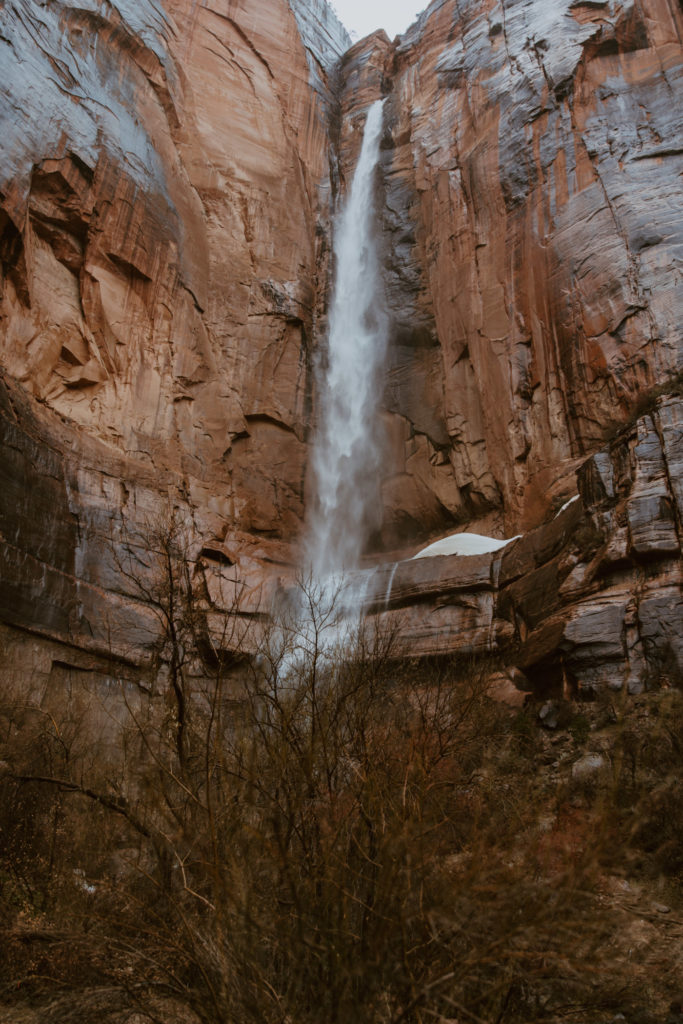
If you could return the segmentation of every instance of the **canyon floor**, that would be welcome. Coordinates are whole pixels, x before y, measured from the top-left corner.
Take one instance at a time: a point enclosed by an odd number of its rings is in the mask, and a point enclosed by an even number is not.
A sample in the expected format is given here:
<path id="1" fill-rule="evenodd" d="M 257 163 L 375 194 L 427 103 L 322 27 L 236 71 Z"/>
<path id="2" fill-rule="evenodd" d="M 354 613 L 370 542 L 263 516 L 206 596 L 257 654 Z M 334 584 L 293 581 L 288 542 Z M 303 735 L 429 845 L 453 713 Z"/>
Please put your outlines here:
<path id="1" fill-rule="evenodd" d="M 4 1024 L 153 1024 L 334 1021 L 546 1024 L 680 1024 L 683 992 L 683 795 L 683 693 L 669 682 L 637 697 L 606 690 L 590 701 L 493 698 L 480 665 L 443 659 L 433 663 L 335 666 L 333 684 L 319 692 L 324 672 L 262 702 L 263 692 L 252 680 L 215 735 L 206 717 L 189 715 L 180 751 L 177 710 L 130 692 L 116 699 L 73 687 L 71 705 L 2 704 L 1 910 L 0 1021 Z M 104 748 L 95 733 L 104 706 L 125 744 Z"/>

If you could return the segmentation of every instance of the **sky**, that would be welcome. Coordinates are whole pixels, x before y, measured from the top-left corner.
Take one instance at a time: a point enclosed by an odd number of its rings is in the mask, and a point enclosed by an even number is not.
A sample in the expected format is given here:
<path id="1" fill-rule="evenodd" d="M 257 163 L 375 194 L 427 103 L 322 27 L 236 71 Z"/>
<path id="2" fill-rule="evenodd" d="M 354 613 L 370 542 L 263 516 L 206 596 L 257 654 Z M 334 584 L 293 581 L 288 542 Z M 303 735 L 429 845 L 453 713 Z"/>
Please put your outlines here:
<path id="1" fill-rule="evenodd" d="M 417 16 L 428 4 L 429 0 L 332 0 L 332 4 L 336 10 L 339 17 L 353 38 L 361 38 L 379 28 L 384 28 L 391 39 L 396 35 L 404 32 Z"/>

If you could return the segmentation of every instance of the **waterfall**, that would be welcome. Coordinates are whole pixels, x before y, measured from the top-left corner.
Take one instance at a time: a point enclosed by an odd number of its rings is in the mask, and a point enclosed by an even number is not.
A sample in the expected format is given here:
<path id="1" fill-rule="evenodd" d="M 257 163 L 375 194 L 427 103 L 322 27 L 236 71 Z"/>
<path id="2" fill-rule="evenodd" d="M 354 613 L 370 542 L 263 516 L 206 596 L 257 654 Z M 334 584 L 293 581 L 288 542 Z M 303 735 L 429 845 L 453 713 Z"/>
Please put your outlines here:
<path id="1" fill-rule="evenodd" d="M 385 609 L 389 607 L 394 578 L 400 563 L 399 562 L 395 562 L 390 573 L 384 599 L 384 607 Z"/>
<path id="2" fill-rule="evenodd" d="M 381 446 L 377 409 L 386 349 L 387 325 L 376 240 L 374 188 L 382 128 L 383 100 L 372 104 L 367 116 L 362 147 L 349 194 L 336 224 L 334 243 L 335 277 L 329 320 L 329 338 L 325 364 L 317 366 L 320 419 L 312 456 L 315 501 L 310 522 L 308 552 L 313 574 L 318 580 L 357 566 L 365 545 L 374 527 L 379 527 Z"/>

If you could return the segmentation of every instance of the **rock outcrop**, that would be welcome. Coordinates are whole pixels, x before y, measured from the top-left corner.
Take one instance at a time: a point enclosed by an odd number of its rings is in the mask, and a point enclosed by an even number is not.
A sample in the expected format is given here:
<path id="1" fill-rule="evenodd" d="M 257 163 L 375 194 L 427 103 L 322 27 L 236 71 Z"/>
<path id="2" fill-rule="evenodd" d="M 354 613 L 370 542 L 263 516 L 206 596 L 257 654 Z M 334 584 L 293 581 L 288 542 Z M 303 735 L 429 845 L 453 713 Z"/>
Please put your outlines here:
<path id="1" fill-rule="evenodd" d="M 595 692 L 608 687 L 637 693 L 653 682 L 676 684 L 683 668 L 683 569 L 681 559 L 683 512 L 680 469 L 683 456 L 683 399 L 674 397 L 663 400 L 582 465 L 577 475 L 579 493 L 551 521 L 513 541 L 499 553 L 473 556 L 443 556 L 403 561 L 378 571 L 372 583 L 371 610 L 383 630 L 396 630 L 410 656 L 438 656 L 456 651 L 470 655 L 496 653 L 527 677 L 538 691 Z"/>
<path id="2" fill-rule="evenodd" d="M 367 574 L 368 613 L 401 625 L 410 655 L 495 651 L 542 689 L 624 685 L 632 690 L 682 670 L 680 548 L 683 510 L 680 389 L 681 325 L 683 14 L 675 0 L 559 0 L 436 0 L 398 42 L 380 31 L 353 46 L 325 0 L 221 0 L 51 1 L 7 0 L 0 7 L 3 103 L 0 107 L 0 633 L 4 672 L 50 677 L 55 665 L 104 675 L 140 671 L 156 645 L 154 561 L 144 547 L 170 524 L 180 527 L 210 632 L 226 619 L 256 623 L 293 574 L 305 513 L 309 442 L 317 411 L 312 354 L 324 342 L 334 200 L 351 179 L 369 103 L 387 96 L 378 201 L 391 340 L 383 402 L 386 443 L 382 527 L 371 560 L 397 559 Z M 524 536 L 497 555 L 407 560 L 418 546 L 457 527 Z"/>

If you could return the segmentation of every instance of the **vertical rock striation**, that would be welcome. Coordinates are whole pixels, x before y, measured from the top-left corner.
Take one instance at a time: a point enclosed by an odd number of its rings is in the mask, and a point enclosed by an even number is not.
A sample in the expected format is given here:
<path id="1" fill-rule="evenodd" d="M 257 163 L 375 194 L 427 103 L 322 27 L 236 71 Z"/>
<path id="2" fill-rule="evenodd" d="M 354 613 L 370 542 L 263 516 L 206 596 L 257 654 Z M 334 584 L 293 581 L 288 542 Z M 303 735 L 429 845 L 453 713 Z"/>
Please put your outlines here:
<path id="1" fill-rule="evenodd" d="M 682 161 L 683 12 L 674 0 L 607 0 L 601 3 L 531 0 L 436 0 L 395 47 L 372 36 L 346 54 L 345 149 L 352 154 L 359 106 L 388 91 L 385 149 L 387 280 L 396 319 L 386 404 L 396 435 L 391 473 L 385 484 L 388 524 L 411 535 L 427 522 L 434 531 L 501 509 L 509 533 L 536 524 L 572 484 L 574 467 L 619 423 L 627 419 L 639 395 L 676 373 L 681 366 L 681 247 L 683 243 Z"/>
<path id="2" fill-rule="evenodd" d="M 201 5 L 183 0 L 79 4 L 10 0 L 1 11 L 5 101 L 1 105 L 0 218 L 2 269 L 0 357 L 5 368 L 50 407 L 123 454 L 179 475 L 197 506 L 215 505 L 226 525 L 292 536 L 301 521 L 313 318 L 317 302 L 320 231 L 328 217 L 330 181 L 323 75 L 347 44 L 347 35 L 325 4 L 300 1 L 293 12 L 286 0 L 244 5 L 221 0 Z"/>
<path id="3" fill-rule="evenodd" d="M 235 3 L 231 0 L 50 1 L 8 0 L 0 6 L 0 131 L 0 434 L 0 617 L 3 623 L 67 646 L 53 657 L 73 659 L 78 649 L 93 657 L 143 658 L 154 638 L 154 618 L 123 566 L 149 584 L 149 566 L 140 545 L 173 514 L 185 522 L 197 584 L 211 597 L 211 575 L 237 561 L 240 580 L 263 579 L 262 566 L 292 560 L 276 538 L 295 538 L 302 522 L 306 445 L 312 389 L 310 367 L 315 322 L 325 304 L 332 167 L 327 128 L 332 97 L 326 73 L 349 43 L 346 32 L 322 0 Z M 54 656 L 19 644 L 4 666 L 48 659 Z"/>
<path id="4" fill-rule="evenodd" d="M 398 41 L 379 31 L 349 49 L 349 38 L 325 0 L 47 0 L 6 0 L 0 4 L 0 484 L 0 617 L 5 671 L 94 659 L 140 663 L 154 642 L 154 616 L 122 564 L 149 583 L 142 538 L 165 517 L 179 516 L 187 528 L 193 572 L 209 617 L 220 612 L 221 596 L 244 587 L 244 614 L 255 616 L 294 561 L 304 516 L 311 425 L 317 416 L 312 353 L 326 332 L 333 204 L 352 179 L 368 107 L 386 96 L 379 193 L 384 288 L 392 322 L 381 418 L 387 443 L 381 482 L 383 523 L 374 550 L 413 549 L 460 524 L 483 532 L 528 533 L 501 556 L 389 569 L 377 581 L 383 602 L 392 576 L 390 615 L 408 613 L 413 653 L 504 649 L 540 683 L 545 677 L 591 687 L 616 679 L 636 690 L 658 672 L 680 671 L 681 428 L 680 421 L 683 219 L 683 10 L 674 0 L 437 0 Z M 555 520 L 552 513 L 578 490 L 581 498 Z"/>

